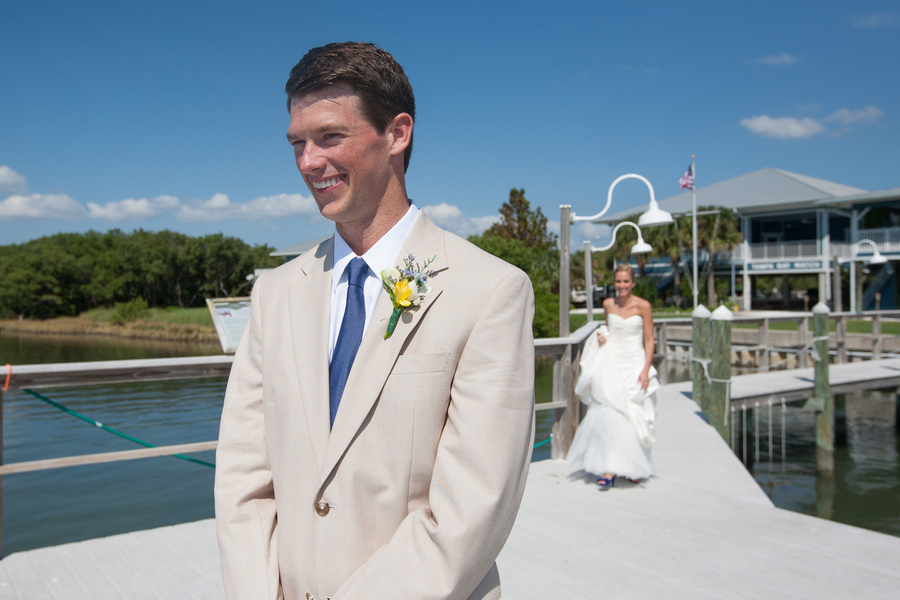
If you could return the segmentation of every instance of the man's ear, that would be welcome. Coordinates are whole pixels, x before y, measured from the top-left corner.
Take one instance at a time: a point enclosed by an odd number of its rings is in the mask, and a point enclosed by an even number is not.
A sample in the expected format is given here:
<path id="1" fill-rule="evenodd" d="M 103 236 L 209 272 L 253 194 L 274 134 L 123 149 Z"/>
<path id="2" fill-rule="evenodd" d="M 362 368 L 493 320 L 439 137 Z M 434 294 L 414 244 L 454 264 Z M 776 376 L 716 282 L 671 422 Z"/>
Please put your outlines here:
<path id="1" fill-rule="evenodd" d="M 411 142 L 414 123 L 412 117 L 406 113 L 400 113 L 396 115 L 388 126 L 387 130 L 391 138 L 391 149 L 390 154 L 395 155 L 402 154 Z"/>

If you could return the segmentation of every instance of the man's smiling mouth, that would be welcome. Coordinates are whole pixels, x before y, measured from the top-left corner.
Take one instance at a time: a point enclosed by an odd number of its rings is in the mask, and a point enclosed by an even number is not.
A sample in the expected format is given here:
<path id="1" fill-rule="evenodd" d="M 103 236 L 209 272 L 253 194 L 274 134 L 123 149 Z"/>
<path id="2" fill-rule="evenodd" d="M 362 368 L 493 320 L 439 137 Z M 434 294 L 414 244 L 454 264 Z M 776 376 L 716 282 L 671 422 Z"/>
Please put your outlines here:
<path id="1" fill-rule="evenodd" d="M 319 182 L 312 182 L 313 187 L 317 190 L 322 190 L 336 185 L 343 180 L 343 176 L 338 176 Z"/>

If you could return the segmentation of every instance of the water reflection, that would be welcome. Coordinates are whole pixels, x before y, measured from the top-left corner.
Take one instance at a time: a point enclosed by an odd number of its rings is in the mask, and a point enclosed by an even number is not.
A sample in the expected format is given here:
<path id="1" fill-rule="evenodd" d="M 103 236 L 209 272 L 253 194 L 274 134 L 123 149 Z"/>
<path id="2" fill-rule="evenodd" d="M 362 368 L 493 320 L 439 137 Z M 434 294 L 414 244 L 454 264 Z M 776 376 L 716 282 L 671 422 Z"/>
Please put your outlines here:
<path id="1" fill-rule="evenodd" d="M 771 425 L 774 438 L 773 451 L 769 452 L 769 423 L 767 410 L 760 410 L 760 438 L 755 440 L 754 418 L 748 418 L 747 429 L 749 471 L 778 507 L 869 529 L 900 537 L 900 444 L 897 433 L 897 394 L 892 390 L 854 393 L 836 397 L 835 471 L 833 477 L 816 476 L 815 413 L 797 408 L 787 408 L 782 429 L 780 407 L 776 407 Z M 741 437 L 738 433 L 736 453 L 742 457 Z M 754 460 L 757 441 L 759 444 L 759 461 Z M 783 433 L 786 451 L 782 455 L 781 438 Z"/>

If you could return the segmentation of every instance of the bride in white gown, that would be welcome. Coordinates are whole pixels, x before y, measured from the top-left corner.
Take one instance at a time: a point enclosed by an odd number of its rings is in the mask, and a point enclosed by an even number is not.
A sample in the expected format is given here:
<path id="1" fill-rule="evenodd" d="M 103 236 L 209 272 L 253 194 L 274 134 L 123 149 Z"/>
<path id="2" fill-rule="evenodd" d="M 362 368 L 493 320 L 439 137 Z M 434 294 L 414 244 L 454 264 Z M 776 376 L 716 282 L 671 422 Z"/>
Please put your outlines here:
<path id="1" fill-rule="evenodd" d="M 634 481 L 649 478 L 656 470 L 651 451 L 655 413 L 655 392 L 659 386 L 655 369 L 651 363 L 654 347 L 651 303 L 630 294 L 635 282 L 633 269 L 627 264 L 620 264 L 615 271 L 616 299 L 608 298 L 603 302 L 608 326 L 601 326 L 597 334 L 587 339 L 580 363 L 581 373 L 575 391 L 589 408 L 575 435 L 566 460 L 583 466 L 586 472 L 599 476 L 600 490 L 609 490 L 618 475 Z"/>

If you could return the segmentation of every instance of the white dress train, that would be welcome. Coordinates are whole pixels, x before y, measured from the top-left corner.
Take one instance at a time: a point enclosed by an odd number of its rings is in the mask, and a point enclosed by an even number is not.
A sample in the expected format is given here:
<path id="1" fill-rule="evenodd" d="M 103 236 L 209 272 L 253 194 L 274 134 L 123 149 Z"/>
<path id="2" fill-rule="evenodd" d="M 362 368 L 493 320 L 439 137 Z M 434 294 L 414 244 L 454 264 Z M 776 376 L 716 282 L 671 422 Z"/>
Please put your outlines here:
<path id="1" fill-rule="evenodd" d="M 655 464 L 650 449 L 654 441 L 653 426 L 655 418 L 655 393 L 659 386 L 656 369 L 651 365 L 649 372 L 650 381 L 646 391 L 641 391 L 638 378 L 645 364 L 645 353 L 643 345 L 643 320 L 639 314 L 624 318 L 614 314 L 608 314 L 609 329 L 600 326 L 608 341 L 601 346 L 595 335 L 591 335 L 585 344 L 580 363 L 580 375 L 575 391 L 589 408 L 576 433 L 567 456 L 568 461 L 582 465 L 586 472 L 599 476 L 608 472 L 632 479 L 645 479 L 655 473 Z"/>

